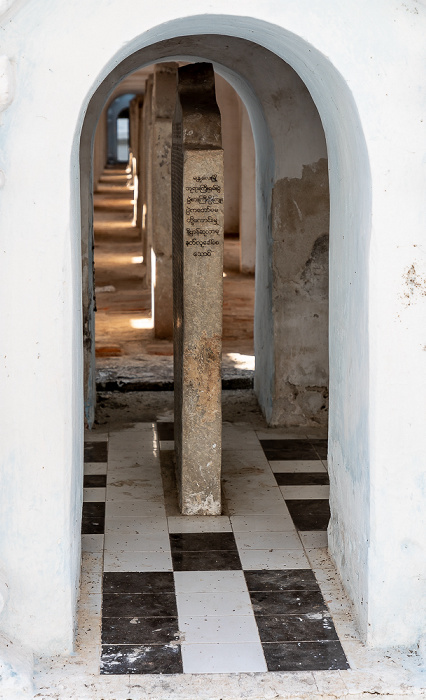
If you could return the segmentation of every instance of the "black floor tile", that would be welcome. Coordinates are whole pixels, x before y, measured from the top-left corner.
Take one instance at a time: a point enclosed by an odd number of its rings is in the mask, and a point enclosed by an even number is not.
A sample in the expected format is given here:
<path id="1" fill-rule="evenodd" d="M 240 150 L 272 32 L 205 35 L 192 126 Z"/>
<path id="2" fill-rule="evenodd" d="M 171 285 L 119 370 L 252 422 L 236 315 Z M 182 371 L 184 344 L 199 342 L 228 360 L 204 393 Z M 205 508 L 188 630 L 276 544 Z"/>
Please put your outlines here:
<path id="1" fill-rule="evenodd" d="M 320 459 L 327 460 L 328 450 L 328 439 L 310 439 L 309 441 L 317 452 Z"/>
<path id="2" fill-rule="evenodd" d="M 157 422 L 157 429 L 158 439 L 162 441 L 174 440 L 174 422 Z"/>
<path id="3" fill-rule="evenodd" d="M 185 551 L 183 552 L 172 552 L 173 567 L 174 571 L 201 571 L 224 570 L 241 570 L 242 567 L 238 551 L 223 551 L 201 552 L 192 552 Z"/>
<path id="4" fill-rule="evenodd" d="M 311 641 L 327 640 L 338 641 L 338 637 L 332 619 L 329 614 L 319 613 L 314 615 L 310 614 L 267 616 L 256 615 L 256 620 L 259 632 L 260 638 L 262 642 L 288 642 Z"/>
<path id="5" fill-rule="evenodd" d="M 101 668 L 101 674 L 119 675 L 126 674 L 173 674 L 182 673 L 182 669 L 181 650 L 180 645 L 140 645 L 136 646 L 124 645 L 105 645 L 102 647 Z"/>
<path id="6" fill-rule="evenodd" d="M 327 472 L 320 472 L 316 473 L 306 472 L 304 473 L 274 473 L 278 485 L 282 486 L 287 485 L 329 485 L 329 478 Z"/>
<path id="7" fill-rule="evenodd" d="M 83 484 L 85 488 L 102 487 L 106 487 L 106 475 L 101 475 L 95 474 L 97 475 L 85 475 L 84 478 L 84 484 Z"/>
<path id="8" fill-rule="evenodd" d="M 108 444 L 105 440 L 105 442 L 84 442 L 84 462 L 107 462 L 107 448 Z"/>
<path id="9" fill-rule="evenodd" d="M 297 529 L 301 531 L 310 531 L 317 530 L 326 531 L 330 517 L 329 499 L 286 499 L 286 504 L 289 510 L 290 514 Z"/>
<path id="10" fill-rule="evenodd" d="M 344 670 L 350 668 L 341 645 L 339 641 L 317 641 L 315 642 L 281 643 L 265 643 L 262 645 L 267 665 L 269 671 L 304 671 L 327 670 Z"/>
<path id="11" fill-rule="evenodd" d="M 129 594 L 112 594 L 108 593 L 103 595 L 103 618 L 108 617 L 176 617 L 177 615 L 176 599 L 174 594 L 169 593 Z"/>
<path id="12" fill-rule="evenodd" d="M 266 457 L 269 461 L 280 460 L 318 460 L 319 458 L 315 448 L 306 440 L 274 440 L 266 439 L 260 441 Z"/>
<path id="13" fill-rule="evenodd" d="M 278 592 L 288 590 L 298 591 L 303 590 L 320 590 L 312 569 L 294 569 L 292 570 L 261 570 L 243 571 L 249 591 L 273 591 Z"/>
<path id="14" fill-rule="evenodd" d="M 172 553 L 183 552 L 202 552 L 221 551 L 225 550 L 230 551 L 237 551 L 237 548 L 233 532 L 226 532 L 224 533 L 184 533 L 170 534 L 170 543 Z"/>
<path id="15" fill-rule="evenodd" d="M 84 502 L 82 512 L 82 534 L 104 534 L 105 524 L 105 502 Z"/>
<path id="16" fill-rule="evenodd" d="M 320 590 L 296 591 L 288 590 L 279 592 L 251 591 L 250 596 L 255 616 L 262 615 L 266 615 L 273 616 L 287 614 L 303 614 L 323 612 L 328 612 Z"/>
<path id="17" fill-rule="evenodd" d="M 178 621 L 176 617 L 104 617 L 102 621 L 102 644 L 167 644 L 172 642 L 176 642 L 179 638 L 179 632 Z"/>
<path id="18" fill-rule="evenodd" d="M 103 574 L 103 593 L 121 593 L 125 594 L 138 593 L 174 593 L 175 591 L 173 572 L 107 572 Z"/>

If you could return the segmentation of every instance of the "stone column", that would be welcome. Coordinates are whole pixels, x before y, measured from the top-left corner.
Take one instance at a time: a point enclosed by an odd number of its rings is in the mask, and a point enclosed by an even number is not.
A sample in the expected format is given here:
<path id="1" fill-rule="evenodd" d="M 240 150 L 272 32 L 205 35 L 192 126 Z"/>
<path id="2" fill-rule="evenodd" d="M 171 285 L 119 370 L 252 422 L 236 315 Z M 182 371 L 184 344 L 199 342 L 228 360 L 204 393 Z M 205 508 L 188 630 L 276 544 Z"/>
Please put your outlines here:
<path id="1" fill-rule="evenodd" d="M 239 102 L 238 94 L 230 84 L 220 75 L 215 75 L 215 81 L 216 99 L 221 113 L 221 127 L 222 145 L 224 153 L 224 178 L 226 194 L 224 217 L 224 229 L 227 234 L 239 234 L 239 192 L 241 152 Z"/>
<path id="2" fill-rule="evenodd" d="M 151 283 L 151 240 L 152 234 L 151 211 L 151 196 L 152 192 L 151 173 L 151 145 L 152 107 L 152 89 L 153 85 L 152 74 L 147 79 L 146 84 L 142 115 L 142 140 L 140 145 L 142 150 L 141 156 L 142 184 L 141 182 L 142 190 L 140 194 L 142 198 L 142 253 L 146 270 L 146 275 L 144 279 L 144 287 L 150 287 Z"/>
<path id="3" fill-rule="evenodd" d="M 255 149 L 253 136 L 249 117 L 244 104 L 240 101 L 241 147 L 240 193 L 239 222 L 240 220 L 240 270 L 245 273 L 254 273 L 255 269 L 256 247 L 256 178 Z"/>
<path id="4" fill-rule="evenodd" d="M 175 414 L 175 442 L 180 506 L 183 514 L 217 515 L 221 513 L 221 356 L 222 335 L 224 187 L 220 113 L 215 100 L 214 73 L 211 64 L 201 63 L 179 68 L 178 95 L 173 127 L 172 173 L 173 242 Z"/>
<path id="5" fill-rule="evenodd" d="M 152 196 L 151 200 L 152 214 L 152 247 L 151 266 L 152 312 L 154 323 L 154 335 L 158 338 L 171 338 L 173 334 L 172 235 L 171 178 L 172 123 L 176 100 L 177 63 L 162 63 L 155 65 L 152 100 Z"/>
<path id="6" fill-rule="evenodd" d="M 138 150 L 136 155 L 137 161 L 137 174 L 138 178 L 137 189 L 137 209 L 136 218 L 137 226 L 141 232 L 141 238 L 143 235 L 143 224 L 144 186 L 144 179 L 145 175 L 144 168 L 144 145 L 143 141 L 144 137 L 144 130 L 143 126 L 144 122 L 144 96 L 140 96 L 140 102 L 138 130 Z"/>
<path id="7" fill-rule="evenodd" d="M 143 97 L 138 95 L 130 102 L 129 111 L 130 117 L 129 140 L 129 164 L 132 170 L 133 196 L 133 226 L 138 226 L 138 210 L 139 188 L 139 140 L 141 112 L 143 101 Z"/>

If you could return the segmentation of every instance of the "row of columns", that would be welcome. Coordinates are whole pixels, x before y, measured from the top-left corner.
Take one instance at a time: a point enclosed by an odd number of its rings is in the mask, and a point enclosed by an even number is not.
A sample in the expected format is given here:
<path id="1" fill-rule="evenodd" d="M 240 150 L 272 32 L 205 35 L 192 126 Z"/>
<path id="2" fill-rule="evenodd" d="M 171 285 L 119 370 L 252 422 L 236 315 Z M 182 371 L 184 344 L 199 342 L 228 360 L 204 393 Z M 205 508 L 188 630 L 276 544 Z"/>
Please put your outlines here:
<path id="1" fill-rule="evenodd" d="M 171 158 L 172 126 L 175 104 L 178 64 L 169 62 L 155 65 L 145 84 L 145 93 L 134 98 L 130 104 L 130 152 L 136 163 L 135 176 L 135 223 L 142 231 L 142 252 L 146 270 L 145 282 L 152 292 L 152 311 L 155 336 L 160 339 L 173 337 L 173 317 L 171 215 Z M 240 234 L 240 269 L 246 273 L 254 273 L 255 263 L 256 213 L 255 200 L 255 160 L 254 145 L 249 118 L 245 107 L 232 87 L 223 79 L 215 75 L 217 101 L 222 115 L 222 135 L 224 151 L 225 203 L 225 233 Z"/>

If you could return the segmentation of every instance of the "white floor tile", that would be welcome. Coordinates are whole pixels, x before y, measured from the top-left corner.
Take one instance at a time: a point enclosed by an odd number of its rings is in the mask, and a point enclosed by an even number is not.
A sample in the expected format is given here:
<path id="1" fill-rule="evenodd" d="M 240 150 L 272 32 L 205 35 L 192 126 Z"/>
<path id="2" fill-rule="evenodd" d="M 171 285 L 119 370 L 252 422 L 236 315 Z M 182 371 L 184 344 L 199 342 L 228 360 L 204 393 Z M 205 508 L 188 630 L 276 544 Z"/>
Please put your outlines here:
<path id="1" fill-rule="evenodd" d="M 258 437 L 253 429 L 248 424 L 223 423 L 222 430 L 222 449 L 233 449 L 250 450 L 261 447 L 259 441 Z"/>
<path id="2" fill-rule="evenodd" d="M 84 462 L 84 475 L 107 474 L 107 462 Z"/>
<path id="3" fill-rule="evenodd" d="M 254 642 L 260 643 L 257 625 L 253 614 L 245 616 L 244 615 L 234 616 L 213 616 L 205 617 L 199 616 L 183 617 L 179 617 L 179 627 L 182 642 L 189 644 L 201 644 Z"/>
<path id="4" fill-rule="evenodd" d="M 229 518 L 234 532 L 297 532 L 286 505 L 282 510 L 282 514 L 270 515 L 233 515 Z"/>
<path id="5" fill-rule="evenodd" d="M 108 500 L 115 498 L 118 500 L 127 500 L 133 496 L 133 500 L 141 498 L 151 499 L 152 497 L 163 498 L 163 493 L 162 484 L 157 478 L 155 483 L 150 483 L 149 480 L 140 475 L 135 477 L 127 476 L 127 478 L 114 477 L 110 478 L 107 483 L 107 494 Z"/>
<path id="6" fill-rule="evenodd" d="M 288 512 L 282 495 L 278 486 L 266 493 L 258 493 L 256 498 L 254 494 L 247 495 L 239 493 L 233 492 L 228 493 L 225 484 L 224 491 L 230 515 L 255 515 L 282 514 Z"/>
<path id="7" fill-rule="evenodd" d="M 239 571 L 176 571 L 174 575 L 176 594 L 207 593 L 246 592 L 247 588 L 243 572 Z"/>
<path id="8" fill-rule="evenodd" d="M 270 551 L 268 548 L 263 550 L 254 550 L 248 551 L 239 550 L 240 557 L 243 569 L 248 570 L 273 569 L 307 569 L 311 568 L 308 560 L 303 551 L 293 550 L 283 550 L 277 549 Z"/>
<path id="9" fill-rule="evenodd" d="M 155 494 L 150 497 L 143 494 L 142 490 L 138 492 L 136 491 L 116 490 L 112 491 L 107 486 L 107 503 L 111 506 L 114 504 L 121 504 L 123 511 L 127 510 L 126 505 L 128 508 L 128 516 L 133 512 L 134 514 L 147 515 L 162 515 L 165 511 L 164 504 L 164 499 Z M 119 509 L 119 514 L 121 514 Z"/>
<path id="10" fill-rule="evenodd" d="M 102 573 L 95 571 L 86 571 L 82 568 L 81 572 L 80 587 L 80 594 L 100 594 L 102 591 Z"/>
<path id="11" fill-rule="evenodd" d="M 92 614 L 96 615 L 100 615 L 102 610 L 102 594 L 98 593 L 96 594 L 89 594 L 79 599 L 78 606 L 78 610 L 84 610 Z"/>
<path id="12" fill-rule="evenodd" d="M 104 534 L 82 534 L 81 539 L 83 552 L 103 552 L 104 538 Z"/>
<path id="13" fill-rule="evenodd" d="M 141 465 L 152 465 L 158 463 L 159 456 L 159 452 L 157 448 L 150 448 L 141 446 L 141 448 L 124 450 L 120 449 L 115 450 L 110 448 L 108 454 L 108 469 L 113 469 L 123 467 L 132 467 L 138 464 Z"/>
<path id="14" fill-rule="evenodd" d="M 141 480 L 141 482 L 147 486 L 162 484 L 160 465 L 157 465 L 145 467 L 141 464 L 136 467 L 123 467 L 118 470 L 114 470 L 108 469 L 107 480 L 107 485 L 111 484 L 136 480 Z"/>
<path id="15" fill-rule="evenodd" d="M 272 488 L 276 488 L 277 484 L 276 479 L 269 467 L 268 467 L 264 474 L 257 474 L 253 475 L 245 473 L 224 473 L 222 480 L 223 486 L 228 491 L 243 491 L 246 493 L 253 493 L 258 492 L 267 493 Z"/>
<path id="16" fill-rule="evenodd" d="M 189 533 L 212 532 L 228 532 L 232 531 L 230 521 L 228 516 L 170 516 L 168 519 L 169 533 Z"/>
<path id="17" fill-rule="evenodd" d="M 321 548 L 328 548 L 328 539 L 326 531 L 305 531 L 299 533 L 303 544 L 305 548 L 314 548 L 312 549 Z"/>
<path id="18" fill-rule="evenodd" d="M 166 571 L 172 571 L 171 554 L 164 552 L 105 552 L 104 559 L 104 572 L 127 572 Z"/>
<path id="19" fill-rule="evenodd" d="M 240 591 L 236 592 L 214 593 L 177 593 L 176 596 L 178 612 L 178 616 L 213 616 L 236 615 L 248 615 L 253 614 L 250 598 L 248 591 Z"/>
<path id="20" fill-rule="evenodd" d="M 105 534 L 128 535 L 144 535 L 149 533 L 160 532 L 167 533 L 167 520 L 165 516 L 161 517 L 157 516 L 140 517 L 135 515 L 130 515 L 130 517 L 114 517 L 111 513 L 105 520 Z M 115 506 L 119 504 L 111 504 Z M 108 503 L 107 510 L 108 512 Z"/>
<path id="21" fill-rule="evenodd" d="M 267 670 L 261 644 L 259 643 L 244 643 L 240 644 L 182 644 L 182 651 L 183 669 L 184 673 L 228 673 L 261 672 Z"/>
<path id="22" fill-rule="evenodd" d="M 165 507 L 161 504 L 147 504 L 147 502 L 141 499 L 137 499 L 133 501 L 106 501 L 106 518 L 133 517 L 165 517 Z"/>
<path id="23" fill-rule="evenodd" d="M 97 487 L 93 488 L 92 487 L 88 488 L 83 488 L 83 502 L 104 502 L 106 498 L 106 489 L 101 487 Z"/>
<path id="24" fill-rule="evenodd" d="M 239 552 L 250 550 L 275 549 L 296 550 L 303 550 L 302 542 L 296 532 L 257 532 L 253 533 L 245 532 L 235 532 L 235 538 Z"/>
<path id="25" fill-rule="evenodd" d="M 101 574 L 103 569 L 103 556 L 102 552 L 82 552 L 81 571 L 84 572 Z"/>
<path id="26" fill-rule="evenodd" d="M 283 495 L 286 500 L 297 499 L 329 499 L 330 486 L 326 485 L 296 486 L 290 485 L 292 486 L 281 486 L 280 489 Z"/>
<path id="27" fill-rule="evenodd" d="M 247 451 L 235 449 L 223 449 L 222 453 L 223 473 L 234 472 L 240 474 L 244 474 L 248 476 L 257 474 L 268 473 L 268 462 L 262 448 L 258 447 Z"/>
<path id="28" fill-rule="evenodd" d="M 310 472 L 318 472 L 318 473 L 326 471 L 322 461 L 320 460 L 278 460 L 276 461 L 270 461 L 270 465 L 273 473 L 287 473 Z"/>
<path id="29" fill-rule="evenodd" d="M 118 552 L 122 551 L 127 552 L 133 551 L 138 552 L 162 552 L 160 551 L 170 552 L 170 544 L 169 537 L 167 532 L 163 532 L 147 533 L 145 532 L 139 535 L 133 535 L 113 534 L 109 533 L 105 535 L 105 551 L 112 552 Z"/>
<path id="30" fill-rule="evenodd" d="M 146 500 L 156 497 L 159 499 L 163 498 L 164 494 L 163 483 L 160 475 L 157 473 L 150 475 L 142 475 L 137 477 L 139 484 L 134 488 L 130 488 L 129 491 L 135 494 L 135 500 L 145 497 Z M 112 496 L 118 496 L 127 490 L 125 484 L 127 480 L 131 481 L 128 476 L 122 479 L 124 480 L 117 479 L 117 472 L 107 474 L 110 480 L 107 480 L 107 488 L 110 488 L 110 492 Z M 124 484 L 120 489 L 120 483 Z"/>
<path id="31" fill-rule="evenodd" d="M 323 548 L 306 548 L 306 553 L 311 565 L 311 568 L 316 569 L 330 569 L 336 571 L 332 560 L 326 547 Z"/>

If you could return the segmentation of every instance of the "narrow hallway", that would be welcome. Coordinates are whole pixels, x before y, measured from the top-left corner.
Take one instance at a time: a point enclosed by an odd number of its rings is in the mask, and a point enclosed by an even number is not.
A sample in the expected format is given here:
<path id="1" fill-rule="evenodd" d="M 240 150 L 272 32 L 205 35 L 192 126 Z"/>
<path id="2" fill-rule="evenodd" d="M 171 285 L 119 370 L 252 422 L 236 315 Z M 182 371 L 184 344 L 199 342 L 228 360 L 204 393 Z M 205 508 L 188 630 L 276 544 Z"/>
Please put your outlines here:
<path id="1" fill-rule="evenodd" d="M 171 388 L 173 380 L 173 340 L 154 338 L 151 312 L 151 291 L 144 283 L 146 267 L 142 257 L 141 230 L 133 225 L 133 183 L 131 175 L 124 166 L 105 169 L 94 195 L 94 203 L 96 322 L 96 347 L 97 387 L 101 390 L 118 388 L 122 389 Z M 239 242 L 237 237 L 226 236 L 224 259 L 223 349 L 222 364 L 224 388 L 246 388 L 252 386 L 254 363 L 253 330 L 254 302 L 254 275 L 239 272 Z"/>

